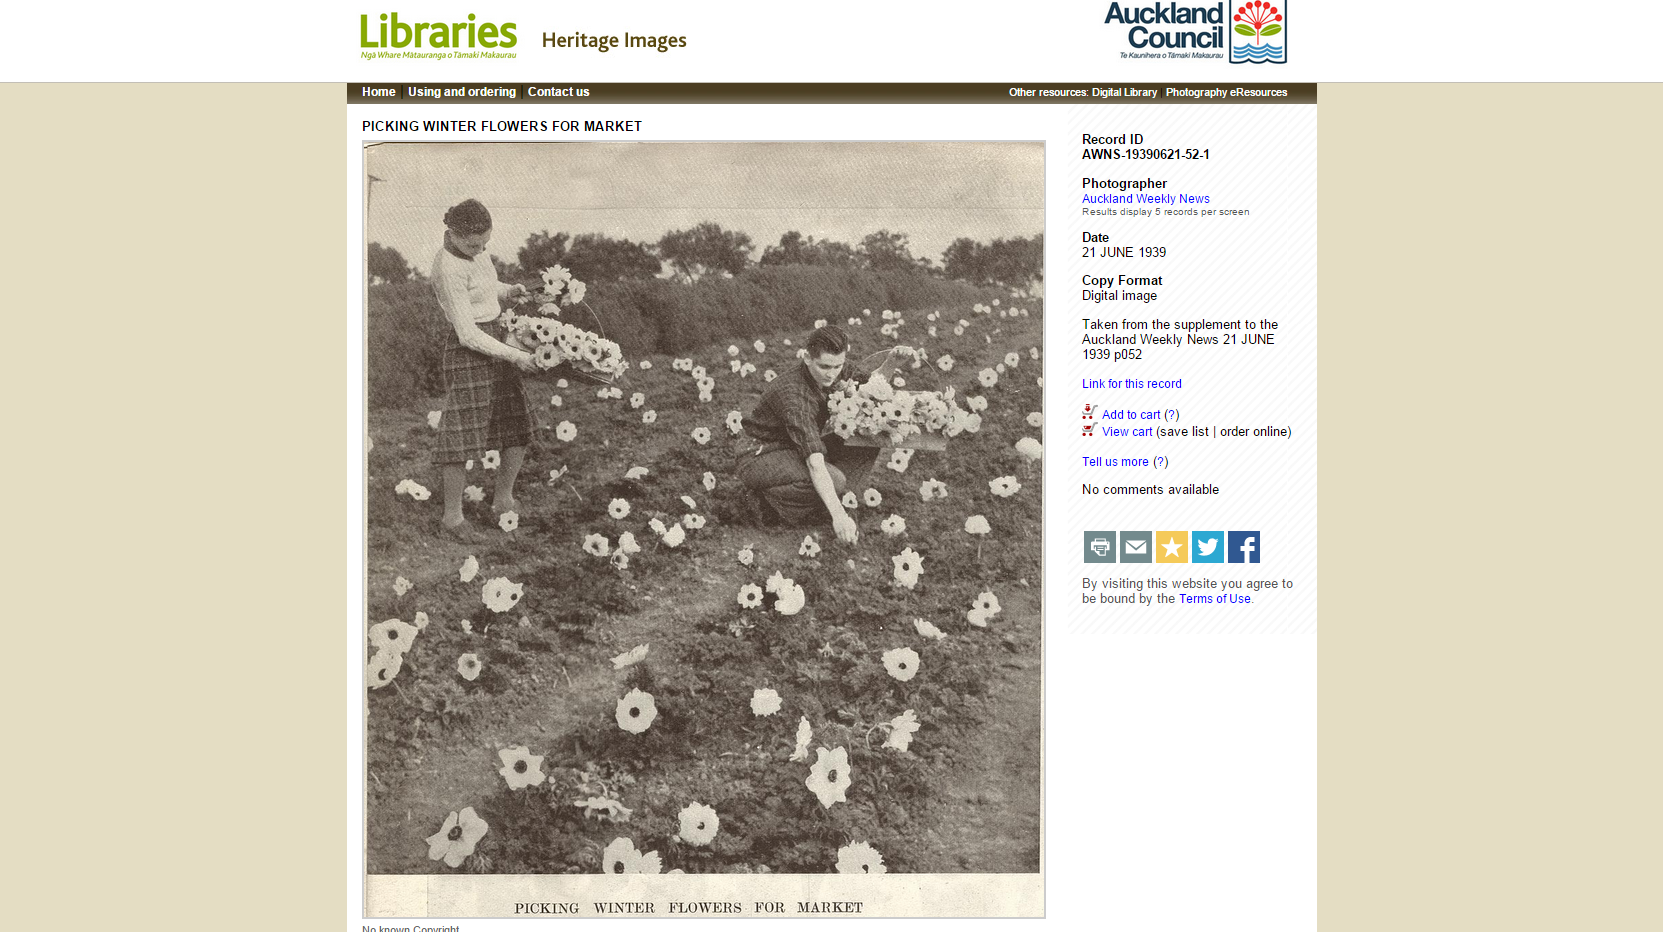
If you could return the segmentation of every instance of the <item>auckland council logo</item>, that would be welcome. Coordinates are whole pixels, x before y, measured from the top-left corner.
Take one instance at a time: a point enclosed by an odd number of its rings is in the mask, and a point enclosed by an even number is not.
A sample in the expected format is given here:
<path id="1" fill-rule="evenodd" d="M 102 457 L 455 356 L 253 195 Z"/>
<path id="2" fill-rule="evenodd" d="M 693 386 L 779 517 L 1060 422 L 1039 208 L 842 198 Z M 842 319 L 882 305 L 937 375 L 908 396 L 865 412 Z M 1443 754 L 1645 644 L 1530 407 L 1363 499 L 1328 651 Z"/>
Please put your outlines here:
<path id="1" fill-rule="evenodd" d="M 1103 23 L 1127 25 L 1126 41 L 1132 51 L 1120 51 L 1120 58 L 1185 59 L 1222 59 L 1227 40 L 1229 45 L 1228 60 L 1232 63 L 1287 63 L 1287 0 L 1246 2 L 1232 10 L 1223 1 L 1210 6 L 1185 7 L 1175 0 L 1143 7 L 1112 2 Z"/>
<path id="2" fill-rule="evenodd" d="M 1258 0 L 1252 1 L 1236 8 L 1232 17 L 1232 32 L 1229 59 L 1231 63 L 1287 63 L 1287 29 L 1285 0 L 1278 5 Z"/>

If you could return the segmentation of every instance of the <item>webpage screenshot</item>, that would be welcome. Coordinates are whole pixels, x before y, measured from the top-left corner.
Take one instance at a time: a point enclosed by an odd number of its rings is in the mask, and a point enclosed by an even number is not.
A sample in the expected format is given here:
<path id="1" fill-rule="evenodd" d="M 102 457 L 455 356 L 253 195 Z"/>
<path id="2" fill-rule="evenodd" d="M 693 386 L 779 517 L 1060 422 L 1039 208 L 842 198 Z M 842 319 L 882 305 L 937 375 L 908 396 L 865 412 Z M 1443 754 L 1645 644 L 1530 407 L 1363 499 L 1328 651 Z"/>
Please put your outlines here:
<path id="1" fill-rule="evenodd" d="M 1317 86 L 1255 83 L 611 85 L 353 83 L 346 88 L 354 202 L 362 204 L 366 444 L 365 903 L 373 915 L 1039 915 L 1044 891 L 1046 811 L 1078 776 L 1046 777 L 1057 735 L 1092 731 L 1124 764 L 1081 781 L 1138 806 L 1093 808 L 1150 877 L 1276 850 L 1240 876 L 1298 914 L 1312 906 L 1316 594 Z M 1228 692 L 1230 709 L 1186 722 L 1183 746 L 1136 709 L 1166 694 Z M 1230 775 L 1202 799 L 1170 782 L 1218 763 L 1220 742 L 1231 745 Z M 1170 838 L 1206 830 L 1209 852 L 1171 848 Z M 1055 691 L 1057 683 L 1094 683 L 1089 704 Z"/>
<path id="2" fill-rule="evenodd" d="M 1068 3 L 1032 9 L 859 3 L 836 11 L 651 3 L 597 9 L 439 4 L 270 18 L 223 10 L 212 43 L 138 22 L 94 40 L 125 83 L 94 85 L 38 50 L 6 67 L 18 107 L 59 92 L 88 111 L 16 176 L 36 180 L 44 216 L 52 203 L 131 204 L 144 243 L 193 245 L 196 303 L 216 303 L 205 351 L 160 328 L 157 371 L 231 368 L 151 396 L 188 398 L 193 434 L 250 452 L 206 454 L 232 491 L 190 550 L 197 580 L 258 578 L 215 606 L 243 606 L 231 696 L 248 696 L 247 668 L 308 681 L 260 700 L 201 702 L 199 734 L 234 736 L 257 701 L 294 737 L 258 795 L 240 775 L 210 811 L 248 814 L 252 794 L 297 807 L 264 814 L 327 881 L 328 919 L 363 932 L 543 927 L 573 919 L 1055 918 L 1118 929 L 1631 928 L 1656 812 L 1655 612 L 1596 577 L 1645 578 L 1652 317 L 1660 105 L 1654 11 L 1620 3 L 1598 35 L 1530 56 L 1552 11 L 1479 5 L 1413 12 L 1254 0 L 1246 4 Z M 303 886 L 224 858 L 269 893 Z M 257 381 L 276 416 L 256 418 L 243 383 Z M 322 801 L 284 788 L 296 774 L 318 777 Z"/>

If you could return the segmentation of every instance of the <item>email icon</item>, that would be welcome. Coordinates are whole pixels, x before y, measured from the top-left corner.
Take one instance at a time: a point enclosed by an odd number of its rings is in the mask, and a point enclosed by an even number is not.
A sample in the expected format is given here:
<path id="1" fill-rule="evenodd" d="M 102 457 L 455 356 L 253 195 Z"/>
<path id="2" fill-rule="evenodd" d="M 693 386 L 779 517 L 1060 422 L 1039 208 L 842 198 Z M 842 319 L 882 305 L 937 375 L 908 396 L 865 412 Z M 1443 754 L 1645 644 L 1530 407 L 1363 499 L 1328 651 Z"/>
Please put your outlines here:
<path id="1" fill-rule="evenodd" d="M 1121 544 L 1120 563 L 1153 563 L 1152 532 L 1143 531 L 1141 532 L 1121 532 L 1119 536 Z"/>

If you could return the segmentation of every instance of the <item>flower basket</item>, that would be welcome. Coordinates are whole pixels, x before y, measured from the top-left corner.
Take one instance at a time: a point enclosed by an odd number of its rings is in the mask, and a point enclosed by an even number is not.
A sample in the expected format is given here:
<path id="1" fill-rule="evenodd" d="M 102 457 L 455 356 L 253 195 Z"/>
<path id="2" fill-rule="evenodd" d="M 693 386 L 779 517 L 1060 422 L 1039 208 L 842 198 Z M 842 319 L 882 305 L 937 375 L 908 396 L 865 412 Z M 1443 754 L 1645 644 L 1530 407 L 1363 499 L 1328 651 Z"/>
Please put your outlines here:
<path id="1" fill-rule="evenodd" d="M 533 353 L 540 369 L 550 376 L 574 379 L 588 384 L 611 385 L 628 367 L 618 344 L 606 338 L 599 316 L 583 299 L 586 289 L 583 283 L 571 278 L 566 269 L 556 266 L 543 272 L 543 291 L 526 294 L 519 303 L 527 312 L 506 314 L 502 319 L 508 343 Z M 563 304 L 568 311 L 580 307 L 593 323 L 594 329 L 589 330 L 559 318 Z M 549 312 L 556 316 L 541 316 Z"/>
<path id="2" fill-rule="evenodd" d="M 980 426 L 980 415 L 968 412 L 957 405 L 952 388 L 942 391 L 911 391 L 896 389 L 887 377 L 875 372 L 864 384 L 844 381 L 828 398 L 830 431 L 851 446 L 904 448 L 935 451 L 945 450 L 949 439 L 965 431 L 975 432 Z"/>
<path id="3" fill-rule="evenodd" d="M 505 315 L 503 321 L 508 343 L 534 354 L 539 368 L 549 377 L 570 377 L 590 384 L 609 385 L 628 368 L 618 345 L 598 334 L 555 319 L 523 314 Z"/>

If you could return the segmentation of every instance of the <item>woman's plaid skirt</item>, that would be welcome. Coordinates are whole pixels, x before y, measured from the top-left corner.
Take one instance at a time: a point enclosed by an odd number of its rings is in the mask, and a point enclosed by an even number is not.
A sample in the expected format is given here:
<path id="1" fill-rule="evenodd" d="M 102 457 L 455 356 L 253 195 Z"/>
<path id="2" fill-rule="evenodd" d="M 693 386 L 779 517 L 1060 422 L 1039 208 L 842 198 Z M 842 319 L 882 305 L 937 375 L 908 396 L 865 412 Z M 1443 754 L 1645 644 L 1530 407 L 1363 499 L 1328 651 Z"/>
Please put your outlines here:
<path id="1" fill-rule="evenodd" d="M 532 433 L 532 418 L 520 374 L 512 363 L 495 359 L 462 346 L 452 331 L 447 327 L 442 368 L 445 398 L 434 462 L 438 465 L 460 465 L 471 459 L 480 459 L 487 450 L 499 450 L 530 445 Z"/>

